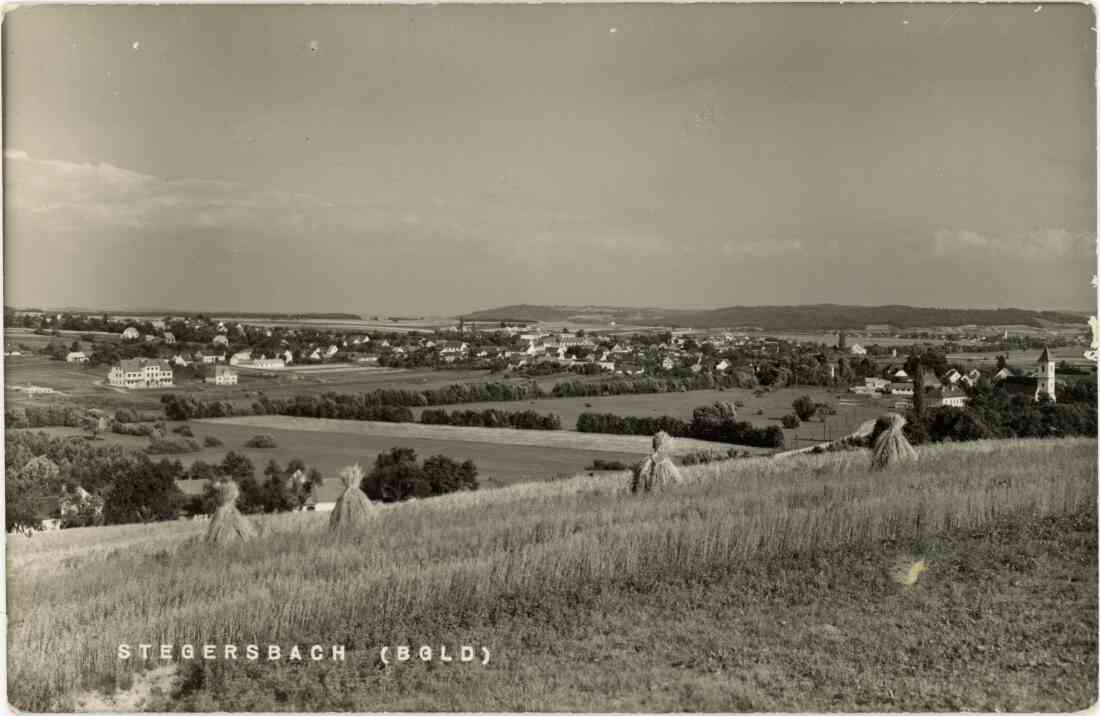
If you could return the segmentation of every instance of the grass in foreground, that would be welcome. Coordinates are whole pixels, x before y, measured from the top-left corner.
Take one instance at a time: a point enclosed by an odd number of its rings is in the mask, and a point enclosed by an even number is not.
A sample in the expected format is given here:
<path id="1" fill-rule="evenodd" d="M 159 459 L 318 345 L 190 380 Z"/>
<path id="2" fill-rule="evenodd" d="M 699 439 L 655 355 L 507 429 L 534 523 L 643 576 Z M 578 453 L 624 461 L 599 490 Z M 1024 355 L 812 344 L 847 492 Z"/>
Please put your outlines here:
<path id="1" fill-rule="evenodd" d="M 654 581 L 640 581 L 576 595 L 507 600 L 491 620 L 467 628 L 442 621 L 408 628 L 405 641 L 489 644 L 496 658 L 489 667 L 415 663 L 381 668 L 372 653 L 346 664 L 257 667 L 184 665 L 176 690 L 146 704 L 167 710 L 302 711 L 464 710 L 477 711 L 819 711 L 1074 711 L 1096 701 L 1097 643 L 1096 516 L 1081 514 L 998 523 L 915 541 L 887 542 L 866 549 L 762 560 Z M 893 564 L 920 558 L 932 565 L 911 588 L 897 583 Z"/>
<path id="2" fill-rule="evenodd" d="M 267 536 L 254 544 L 212 553 L 197 544 L 198 525 L 179 524 L 69 531 L 9 542 L 9 686 L 12 704 L 25 709 L 65 708 L 76 691 L 127 682 L 135 662 L 115 661 L 117 643 L 344 643 L 350 663 L 334 666 L 288 691 L 295 669 L 282 675 L 267 663 L 188 680 L 178 703 L 200 708 L 551 709 L 601 710 L 752 709 L 806 692 L 814 709 L 857 707 L 859 702 L 827 704 L 820 683 L 847 694 L 864 653 L 895 657 L 867 697 L 880 708 L 912 710 L 943 703 L 965 662 L 956 642 L 971 628 L 961 614 L 990 603 L 979 575 L 964 570 L 942 584 L 955 593 L 951 618 L 930 617 L 935 601 L 876 611 L 882 599 L 915 599 L 886 576 L 897 558 L 929 552 L 929 580 L 946 573 L 933 548 L 940 536 L 972 534 L 974 547 L 1001 545 L 991 527 L 1093 513 L 1096 499 L 1096 440 L 1009 441 L 923 447 L 919 464 L 892 473 L 869 474 L 866 453 L 741 460 L 686 469 L 690 484 L 660 496 L 625 496 L 625 478 L 583 478 L 446 497 L 383 509 L 377 530 L 357 541 L 332 540 L 317 515 L 284 515 L 264 520 Z M 1049 589 L 1038 612 L 1027 592 L 998 588 L 998 615 L 1012 610 L 1047 614 L 1046 630 L 1056 636 L 1050 653 L 1095 648 L 1095 601 L 1083 608 L 1080 595 L 1041 575 L 1037 582 Z M 378 645 L 405 643 L 486 643 L 499 656 L 487 671 L 375 671 Z M 1046 704 L 1013 663 L 999 659 L 988 662 L 990 683 L 1025 704 Z M 1095 689 L 1081 663 L 1068 664 L 1067 683 L 1079 702 Z M 904 650 L 874 651 L 875 634 L 892 620 L 899 632 L 882 643 L 916 649 L 906 662 Z M 911 679 L 909 700 L 886 692 L 903 662 Z M 845 652 L 826 625 L 838 629 L 856 661 L 830 676 L 829 665 Z M 1033 618 L 1003 623 L 1009 640 L 1040 622 Z M 1090 522 L 1081 539 L 1095 573 L 1095 525 Z M 255 685 L 234 697 L 218 691 L 218 678 L 238 686 Z M 592 619 L 605 632 L 606 644 L 582 631 Z M 1046 558 L 1022 565 L 1022 580 Z M 1021 640 L 1025 660 L 1041 653 Z M 800 638 L 810 640 L 800 656 L 791 651 Z M 763 658 L 772 677 L 749 666 Z M 927 652 L 921 643 L 956 645 Z M 802 623 L 785 616 L 797 607 Z"/>

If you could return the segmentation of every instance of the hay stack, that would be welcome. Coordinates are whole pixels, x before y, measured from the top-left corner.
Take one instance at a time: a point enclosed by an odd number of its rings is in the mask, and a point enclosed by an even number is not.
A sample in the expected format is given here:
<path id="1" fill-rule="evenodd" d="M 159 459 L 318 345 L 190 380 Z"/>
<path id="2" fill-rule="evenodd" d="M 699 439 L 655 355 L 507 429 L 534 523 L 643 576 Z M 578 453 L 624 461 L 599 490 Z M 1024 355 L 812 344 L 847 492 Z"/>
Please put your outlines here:
<path id="1" fill-rule="evenodd" d="M 359 487 L 364 474 L 361 465 L 357 464 L 344 468 L 338 473 L 345 488 L 335 505 L 330 517 L 330 529 L 360 528 L 367 524 L 374 512 L 372 504 L 366 495 Z"/>
<path id="2" fill-rule="evenodd" d="M 205 538 L 207 542 L 220 545 L 249 540 L 256 536 L 256 528 L 237 510 L 236 503 L 239 493 L 239 489 L 236 483 L 231 480 L 214 484 L 214 489 L 218 492 L 219 504 L 213 515 Z"/>
<path id="3" fill-rule="evenodd" d="M 903 429 L 906 423 L 905 418 L 898 414 L 892 413 L 884 416 L 889 422 L 889 426 L 877 437 L 872 450 L 871 470 L 883 470 L 893 465 L 917 461 L 917 453 L 903 433 Z"/>
<path id="4" fill-rule="evenodd" d="M 666 432 L 660 431 L 653 438 L 653 444 L 654 452 L 642 462 L 634 466 L 631 491 L 635 493 L 660 491 L 667 487 L 680 484 L 684 481 L 681 474 L 666 452 L 672 450 L 673 440 Z"/>

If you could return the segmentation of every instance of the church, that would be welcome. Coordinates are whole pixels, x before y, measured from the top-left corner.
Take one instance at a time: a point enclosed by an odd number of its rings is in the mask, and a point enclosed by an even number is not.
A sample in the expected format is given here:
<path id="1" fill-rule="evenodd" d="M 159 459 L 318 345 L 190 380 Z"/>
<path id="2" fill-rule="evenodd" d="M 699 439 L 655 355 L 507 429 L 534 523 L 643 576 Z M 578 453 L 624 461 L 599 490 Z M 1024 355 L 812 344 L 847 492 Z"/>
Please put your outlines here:
<path id="1" fill-rule="evenodd" d="M 1055 401 L 1055 363 L 1045 347 L 1037 362 L 1039 366 L 1037 373 L 1027 376 L 1018 376 L 1010 375 L 1004 378 L 1001 384 L 1011 395 L 1025 395 L 1037 402 L 1044 393 L 1051 401 Z"/>

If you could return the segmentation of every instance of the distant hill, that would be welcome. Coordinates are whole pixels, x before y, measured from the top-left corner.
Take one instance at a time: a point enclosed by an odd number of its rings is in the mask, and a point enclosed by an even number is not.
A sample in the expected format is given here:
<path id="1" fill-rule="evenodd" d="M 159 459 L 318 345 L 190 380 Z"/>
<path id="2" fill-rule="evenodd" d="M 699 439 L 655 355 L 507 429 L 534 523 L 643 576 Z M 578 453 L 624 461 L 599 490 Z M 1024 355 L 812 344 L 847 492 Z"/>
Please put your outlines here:
<path id="1" fill-rule="evenodd" d="M 989 309 L 915 307 L 902 305 L 864 306 L 825 304 L 782 306 L 736 306 L 707 310 L 589 306 L 549 306 L 524 304 L 499 307 L 463 315 L 466 320 L 489 321 L 503 320 L 552 322 L 601 320 L 634 325 L 654 325 L 691 328 L 754 327 L 766 330 L 862 329 L 869 325 L 883 324 L 901 328 L 974 325 L 981 326 L 1022 325 L 1040 327 L 1052 324 L 1079 323 L 1084 319 L 1085 313 L 1028 310 L 1015 308 Z"/>

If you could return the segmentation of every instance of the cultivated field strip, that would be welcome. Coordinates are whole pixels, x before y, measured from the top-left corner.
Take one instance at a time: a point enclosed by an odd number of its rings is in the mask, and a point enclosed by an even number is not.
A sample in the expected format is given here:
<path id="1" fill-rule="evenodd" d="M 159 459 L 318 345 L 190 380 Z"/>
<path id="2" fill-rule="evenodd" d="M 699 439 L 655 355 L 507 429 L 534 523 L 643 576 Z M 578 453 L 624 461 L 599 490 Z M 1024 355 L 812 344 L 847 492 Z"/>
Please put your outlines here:
<path id="1" fill-rule="evenodd" d="M 398 633 L 457 618 L 473 624 L 488 619 L 502 598 L 521 598 L 735 566 L 748 559 L 833 549 L 980 525 L 1006 515 L 1034 516 L 1074 512 L 1096 504 L 1096 440 L 1072 439 L 987 442 L 921 447 L 919 464 L 884 473 L 868 473 L 866 451 L 797 456 L 779 462 L 754 458 L 685 468 L 688 484 L 662 494 L 636 497 L 626 493 L 626 476 L 586 477 L 436 498 L 381 509 L 376 528 L 356 540 L 330 537 L 324 514 L 286 514 L 260 519 L 265 535 L 253 543 L 211 552 L 197 538 L 204 524 L 182 523 L 69 531 L 9 540 L 9 680 L 12 704 L 25 709 L 44 709 L 75 690 L 88 688 L 125 669 L 141 668 L 114 658 L 118 643 L 345 643 L 350 649 L 370 647 Z"/>
<path id="2" fill-rule="evenodd" d="M 353 434 L 395 438 L 448 440 L 503 445 L 544 447 L 611 452 L 644 453 L 651 451 L 651 436 L 591 434 L 552 430 L 527 430 L 384 422 L 264 415 L 203 419 L 191 421 L 199 424 L 249 426 L 259 430 L 270 429 Z M 673 452 L 713 451 L 733 447 L 725 444 L 678 437 Z"/>

